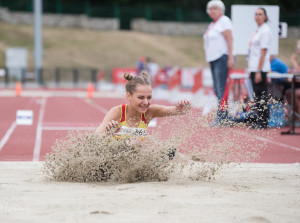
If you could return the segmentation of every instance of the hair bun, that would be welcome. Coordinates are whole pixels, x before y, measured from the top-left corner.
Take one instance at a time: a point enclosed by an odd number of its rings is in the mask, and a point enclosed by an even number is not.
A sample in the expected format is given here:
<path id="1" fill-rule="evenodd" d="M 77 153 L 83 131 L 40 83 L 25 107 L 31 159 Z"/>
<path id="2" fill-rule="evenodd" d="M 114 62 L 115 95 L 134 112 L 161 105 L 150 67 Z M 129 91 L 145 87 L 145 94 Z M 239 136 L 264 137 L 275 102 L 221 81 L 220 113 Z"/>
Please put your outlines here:
<path id="1" fill-rule="evenodd" d="M 133 78 L 133 77 L 134 76 L 129 73 L 124 73 L 124 78 L 129 81 Z"/>
<path id="2" fill-rule="evenodd" d="M 149 76 L 147 72 L 146 71 L 142 71 L 141 77 L 142 76 L 147 79 L 149 78 Z"/>

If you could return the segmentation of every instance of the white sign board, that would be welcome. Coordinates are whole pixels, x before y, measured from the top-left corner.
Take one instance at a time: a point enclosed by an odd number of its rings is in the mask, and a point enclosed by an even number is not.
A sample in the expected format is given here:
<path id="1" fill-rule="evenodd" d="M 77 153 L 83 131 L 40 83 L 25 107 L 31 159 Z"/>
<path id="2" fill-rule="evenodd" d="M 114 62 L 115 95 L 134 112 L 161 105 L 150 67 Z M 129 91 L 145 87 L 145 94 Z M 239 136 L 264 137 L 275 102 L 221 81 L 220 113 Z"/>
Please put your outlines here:
<path id="1" fill-rule="evenodd" d="M 20 48 L 16 47 L 14 48 L 8 48 L 6 51 L 6 67 L 9 68 L 27 68 L 27 49 L 25 48 Z"/>
<path id="2" fill-rule="evenodd" d="M 282 38 L 287 38 L 288 28 L 288 26 L 286 22 L 280 22 L 279 25 L 279 37 Z"/>
<path id="3" fill-rule="evenodd" d="M 279 6 L 267 5 L 231 5 L 231 19 L 233 24 L 234 54 L 237 55 L 247 55 L 248 53 L 249 42 L 252 35 L 255 31 L 257 27 L 254 16 L 255 16 L 255 11 L 259 8 L 263 8 L 266 10 L 269 20 L 268 24 L 271 30 L 272 34 L 272 42 L 270 52 L 273 55 L 278 55 L 279 23 Z"/>
<path id="4" fill-rule="evenodd" d="M 33 111 L 31 110 L 17 110 L 16 117 L 16 124 L 19 125 L 32 125 L 33 123 Z"/>
<path id="5" fill-rule="evenodd" d="M 0 77 L 1 77 L 5 76 L 6 72 L 5 69 L 0 69 Z"/>
<path id="6" fill-rule="evenodd" d="M 6 66 L 8 69 L 8 70 L 10 76 L 15 77 L 19 80 L 21 80 L 22 70 L 27 68 L 27 49 L 25 48 L 13 47 L 15 48 L 8 48 L 6 51 Z"/>

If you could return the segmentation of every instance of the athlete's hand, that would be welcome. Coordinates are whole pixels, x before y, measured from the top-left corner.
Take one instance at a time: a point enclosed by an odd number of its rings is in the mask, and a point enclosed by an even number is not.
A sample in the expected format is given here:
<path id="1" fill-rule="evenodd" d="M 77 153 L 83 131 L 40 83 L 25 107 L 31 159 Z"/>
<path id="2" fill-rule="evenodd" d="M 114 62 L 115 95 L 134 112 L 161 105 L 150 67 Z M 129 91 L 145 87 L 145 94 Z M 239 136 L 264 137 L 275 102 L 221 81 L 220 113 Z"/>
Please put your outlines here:
<path id="1" fill-rule="evenodd" d="M 190 110 L 191 106 L 191 102 L 188 100 L 182 100 L 180 101 L 179 101 L 177 106 L 176 106 L 178 111 L 181 113 L 183 113 L 181 112 L 185 113 Z"/>
<path id="2" fill-rule="evenodd" d="M 107 122 L 106 129 L 108 131 L 109 131 L 114 128 L 118 128 L 117 127 L 119 123 L 116 121 L 113 120 L 111 121 L 108 123 Z"/>

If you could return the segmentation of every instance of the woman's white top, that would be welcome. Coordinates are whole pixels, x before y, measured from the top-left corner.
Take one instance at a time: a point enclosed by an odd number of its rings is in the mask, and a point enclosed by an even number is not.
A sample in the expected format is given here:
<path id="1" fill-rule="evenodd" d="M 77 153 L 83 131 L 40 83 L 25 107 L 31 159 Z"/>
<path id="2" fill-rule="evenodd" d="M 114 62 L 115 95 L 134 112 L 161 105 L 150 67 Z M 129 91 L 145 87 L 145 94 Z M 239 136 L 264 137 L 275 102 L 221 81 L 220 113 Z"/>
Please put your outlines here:
<path id="1" fill-rule="evenodd" d="M 211 22 L 203 36 L 204 40 L 204 48 L 206 55 L 206 60 L 207 62 L 211 62 L 219 58 L 224 54 L 228 55 L 228 48 L 227 43 L 222 33 L 223 32 L 229 29 L 232 33 L 233 27 L 231 20 L 226 16 L 222 15 L 216 22 Z"/>
<path id="2" fill-rule="evenodd" d="M 265 23 L 264 23 L 259 27 L 257 28 L 256 32 L 252 34 L 249 44 L 249 49 L 248 66 L 248 70 L 251 72 L 255 72 L 259 71 L 258 68 L 261 53 L 261 49 L 267 49 L 266 55 L 265 56 L 263 65 L 261 70 L 264 72 L 269 72 L 271 69 L 270 62 L 269 57 L 270 59 L 271 38 L 272 35 L 269 26 Z"/>

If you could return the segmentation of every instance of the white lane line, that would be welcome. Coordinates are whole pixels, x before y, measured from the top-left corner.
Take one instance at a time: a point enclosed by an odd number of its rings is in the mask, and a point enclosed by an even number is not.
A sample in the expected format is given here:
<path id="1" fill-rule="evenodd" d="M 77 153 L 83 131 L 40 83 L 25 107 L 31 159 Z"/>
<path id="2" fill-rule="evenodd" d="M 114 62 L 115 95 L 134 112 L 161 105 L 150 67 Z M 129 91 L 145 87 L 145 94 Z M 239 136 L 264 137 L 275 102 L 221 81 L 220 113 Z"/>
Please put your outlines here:
<path id="1" fill-rule="evenodd" d="M 43 128 L 46 127 L 98 127 L 98 122 L 43 122 Z"/>
<path id="2" fill-rule="evenodd" d="M 246 134 L 245 132 L 241 133 L 238 134 L 246 136 L 248 136 L 246 137 L 250 136 L 258 140 L 262 141 L 275 145 L 281 146 L 289 149 L 294 150 L 299 152 L 300 150 L 300 148 L 288 145 L 283 143 L 277 142 L 271 139 L 267 139 L 259 136 L 250 134 Z"/>
<path id="3" fill-rule="evenodd" d="M 258 136 L 254 136 L 253 134 L 253 137 L 259 140 L 272 144 L 281 146 L 289 149 L 294 150 L 299 152 L 300 150 L 300 148 L 292 146 L 282 143 L 274 141 L 269 139 L 265 139 L 265 138 Z"/>
<path id="4" fill-rule="evenodd" d="M 43 129 L 41 130 L 48 130 L 52 131 L 50 130 L 59 131 L 65 131 L 80 130 L 94 130 L 98 127 L 76 127 L 60 126 L 45 126 L 41 128 Z"/>
<path id="5" fill-rule="evenodd" d="M 38 120 L 36 132 L 35 144 L 33 157 L 33 161 L 39 161 L 40 151 L 41 147 L 42 135 L 42 123 L 44 115 L 46 102 L 47 99 L 45 97 L 41 104 Z"/>
<path id="6" fill-rule="evenodd" d="M 7 131 L 4 136 L 1 140 L 0 143 L 0 151 L 1 151 L 6 143 L 10 137 L 16 126 L 16 123 L 15 120 Z"/>
<path id="7" fill-rule="evenodd" d="M 88 102 L 85 100 L 84 100 L 87 104 L 95 108 L 101 112 L 105 114 L 109 111 L 110 110 L 108 110 L 102 106 L 93 102 Z"/>

